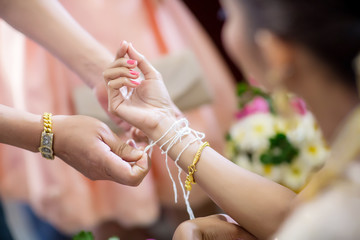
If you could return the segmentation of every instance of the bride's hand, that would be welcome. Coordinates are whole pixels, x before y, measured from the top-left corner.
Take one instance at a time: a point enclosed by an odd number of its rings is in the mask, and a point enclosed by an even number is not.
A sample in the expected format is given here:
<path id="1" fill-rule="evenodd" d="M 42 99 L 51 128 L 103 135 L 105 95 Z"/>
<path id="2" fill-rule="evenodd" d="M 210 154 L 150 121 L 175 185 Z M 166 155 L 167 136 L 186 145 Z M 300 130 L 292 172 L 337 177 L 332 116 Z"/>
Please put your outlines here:
<path id="1" fill-rule="evenodd" d="M 147 60 L 144 56 L 137 52 L 131 44 L 123 42 L 117 54 L 118 58 L 112 64 L 104 73 L 104 77 L 107 83 L 108 95 L 109 101 L 108 106 L 111 113 L 125 120 L 148 135 L 156 128 L 161 120 L 165 118 L 176 118 L 177 109 L 172 102 L 163 82 L 160 74 Z M 144 75 L 145 80 L 141 81 L 138 80 L 140 73 L 134 70 L 137 66 Z M 128 97 L 123 95 L 120 89 L 124 87 L 128 92 L 133 91 Z"/>

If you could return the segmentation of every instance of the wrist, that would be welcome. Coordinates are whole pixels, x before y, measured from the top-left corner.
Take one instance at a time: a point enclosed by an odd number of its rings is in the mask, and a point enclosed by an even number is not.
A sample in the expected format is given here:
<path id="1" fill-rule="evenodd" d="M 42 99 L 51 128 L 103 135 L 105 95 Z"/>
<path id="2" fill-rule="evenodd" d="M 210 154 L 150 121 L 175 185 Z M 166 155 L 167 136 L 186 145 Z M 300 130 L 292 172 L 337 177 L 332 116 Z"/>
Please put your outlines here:
<path id="1" fill-rule="evenodd" d="M 54 138 L 53 147 L 54 155 L 58 157 L 62 155 L 64 152 L 65 147 L 66 149 L 66 140 L 70 139 L 71 136 L 67 136 L 67 130 L 69 126 L 68 127 L 67 121 L 69 117 L 70 116 L 60 115 L 56 115 L 52 117 L 53 125 L 53 130 Z"/>
<path id="2" fill-rule="evenodd" d="M 170 144 L 175 136 L 181 134 L 179 131 L 184 131 L 184 128 L 186 128 L 185 133 L 174 145 L 173 143 L 167 153 L 174 161 L 178 159 L 180 152 L 182 156 L 187 156 L 185 157 L 181 157 L 181 161 L 179 161 L 179 165 L 186 171 L 187 170 L 187 166 L 191 164 L 194 156 L 201 144 L 201 138 L 196 135 L 196 131 L 189 129 L 187 120 L 177 119 L 174 117 L 170 117 L 168 118 L 162 118 L 159 123 L 156 129 L 154 129 L 153 134 L 149 137 L 154 141 L 156 141 L 156 145 L 166 152 Z M 189 134 L 188 130 L 195 131 Z"/>
<path id="3" fill-rule="evenodd" d="M 158 121 L 153 121 L 157 123 L 156 124 L 155 126 L 151 128 L 146 131 L 144 131 L 147 136 L 152 140 L 155 141 L 161 138 L 174 124 L 177 120 L 175 116 L 165 114 L 165 115 L 161 117 L 160 116 Z M 165 137 L 166 139 L 171 135 L 173 131 L 172 131 Z"/>

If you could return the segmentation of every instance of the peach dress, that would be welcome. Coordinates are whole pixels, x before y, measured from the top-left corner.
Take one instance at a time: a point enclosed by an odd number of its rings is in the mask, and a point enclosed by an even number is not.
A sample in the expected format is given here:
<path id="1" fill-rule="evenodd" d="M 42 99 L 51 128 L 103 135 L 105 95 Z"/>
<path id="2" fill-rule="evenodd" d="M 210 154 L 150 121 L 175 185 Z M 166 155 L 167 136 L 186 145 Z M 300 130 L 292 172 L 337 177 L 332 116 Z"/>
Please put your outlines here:
<path id="1" fill-rule="evenodd" d="M 126 227 L 146 225 L 153 223 L 158 217 L 160 202 L 157 194 L 154 174 L 150 173 L 138 187 L 129 187 L 107 181 L 91 181 L 60 160 L 48 161 L 41 158 L 40 154 L 26 151 L 2 144 L 0 148 L 0 195 L 5 198 L 22 200 L 30 204 L 36 213 L 64 232 L 72 233 L 81 229 L 88 229 L 105 220 L 114 220 Z M 59 61 L 48 53 L 40 46 L 20 34 L 0 20 L 0 103 L 37 114 L 47 111 L 57 114 L 71 115 L 75 113 L 72 95 L 74 88 L 83 84 L 78 78 Z M 147 11 L 143 0 L 60 0 L 69 13 L 92 35 L 112 52 L 115 53 L 121 41 L 126 40 L 133 43 L 136 48 L 152 61 L 162 55 L 149 22 Z M 219 86 L 225 89 L 224 93 L 219 92 L 215 97 L 216 102 L 227 94 L 226 90 L 231 90 L 231 79 L 224 64 L 208 38 L 194 18 L 180 1 L 179 0 L 159 1 L 156 7 L 156 15 L 162 35 L 170 52 L 177 51 L 190 46 L 199 58 L 210 83 L 214 87 Z M 217 115 L 223 117 L 227 107 L 214 104 Z M 219 117 L 216 122 L 223 124 L 224 120 Z"/>

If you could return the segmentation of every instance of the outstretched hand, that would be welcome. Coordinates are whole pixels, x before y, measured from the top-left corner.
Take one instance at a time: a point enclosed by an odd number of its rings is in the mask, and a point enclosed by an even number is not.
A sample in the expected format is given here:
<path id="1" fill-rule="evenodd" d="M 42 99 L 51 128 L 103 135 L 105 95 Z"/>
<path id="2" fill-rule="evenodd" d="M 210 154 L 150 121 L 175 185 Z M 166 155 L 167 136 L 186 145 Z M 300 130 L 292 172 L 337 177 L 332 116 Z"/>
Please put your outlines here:
<path id="1" fill-rule="evenodd" d="M 124 41 L 121 46 L 117 54 L 117 58 L 103 74 L 107 83 L 109 112 L 123 119 L 148 134 L 152 129 L 156 128 L 161 119 L 165 117 L 175 117 L 179 112 L 172 102 L 161 77 L 160 73 L 149 63 L 145 57 L 136 51 L 132 45 Z M 135 71 L 136 66 L 143 74 L 145 79 L 139 82 L 140 72 Z M 124 92 L 131 93 L 125 96 Z"/>

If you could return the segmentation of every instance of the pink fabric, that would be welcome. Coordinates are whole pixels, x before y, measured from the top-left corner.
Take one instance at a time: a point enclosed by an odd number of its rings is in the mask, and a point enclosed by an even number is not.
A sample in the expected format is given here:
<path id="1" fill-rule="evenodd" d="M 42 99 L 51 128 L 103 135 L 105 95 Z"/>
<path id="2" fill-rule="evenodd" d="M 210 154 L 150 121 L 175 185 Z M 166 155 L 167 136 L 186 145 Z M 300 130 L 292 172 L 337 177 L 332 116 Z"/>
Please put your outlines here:
<path id="1" fill-rule="evenodd" d="M 159 200 L 157 196 L 156 188 L 152 172 L 147 176 L 138 188 L 124 186 L 106 181 L 90 181 L 60 160 L 46 161 L 36 154 L 0 144 L 0 189 L 2 197 L 20 199 L 29 203 L 37 213 L 65 232 L 72 232 L 91 227 L 105 220 L 116 220 L 124 226 L 131 226 L 148 224 L 156 220 L 159 213 Z M 19 78 L 23 87 L 11 88 L 9 84 L 13 76 L 3 74 L 2 70 L 6 64 L 6 58 L 12 54 L 7 47 L 13 39 L 9 38 L 5 41 L 0 41 L 0 53 L 2 57 L 0 63 L 0 103 L 17 107 L 34 113 L 41 114 L 45 111 L 49 111 L 55 114 L 74 114 L 74 108 L 72 100 L 72 92 L 75 86 L 84 84 L 60 62 L 49 54 L 42 48 L 28 39 L 16 36 L 20 40 L 16 45 L 16 49 L 22 49 L 22 61 L 13 62 L 18 70 L 24 67 Z M 151 60 L 160 56 L 152 31 L 148 25 L 148 21 L 142 0 L 108 0 L 104 1 L 94 0 L 62 0 L 60 1 L 74 18 L 100 42 L 106 46 L 110 51 L 115 53 L 121 41 L 126 40 L 133 43 L 136 48 Z M 230 88 L 229 75 L 218 55 L 204 33 L 190 14 L 178 0 L 170 0 L 158 7 L 157 15 L 162 33 L 171 52 L 180 50 L 186 47 L 186 42 L 195 49 L 209 78 L 210 85 Z M 4 31 L 16 33 L 0 21 L 0 40 L 4 35 Z M 180 18 L 187 27 L 186 39 L 179 23 Z M 218 106 L 218 111 L 220 118 L 226 118 L 219 111 L 227 112 L 226 108 Z M 228 97 L 226 92 L 216 96 L 218 101 L 222 97 Z M 177 17 L 173 16 L 174 12 L 179 13 Z M 232 114 L 228 114 L 230 120 Z"/>

